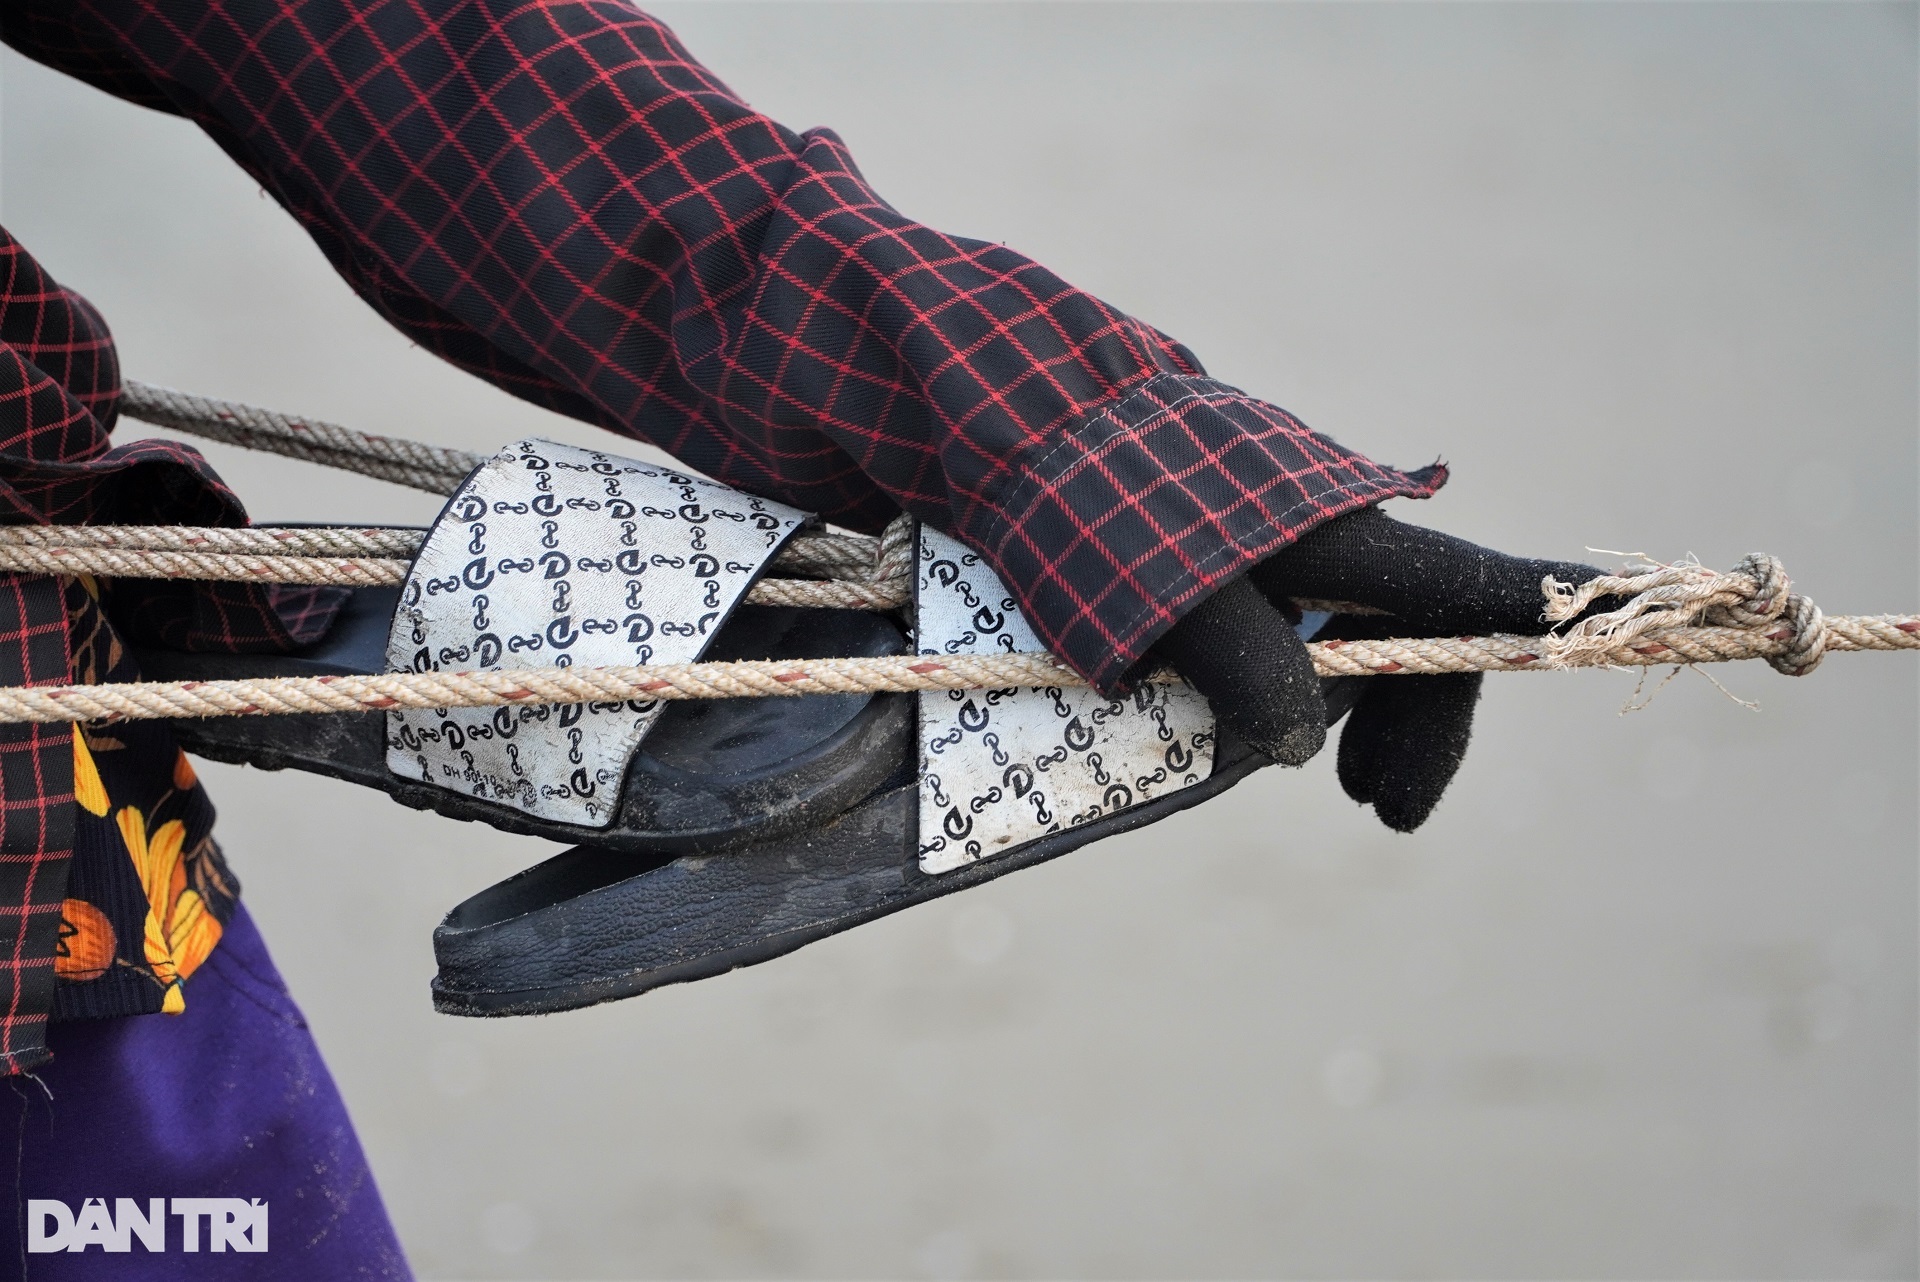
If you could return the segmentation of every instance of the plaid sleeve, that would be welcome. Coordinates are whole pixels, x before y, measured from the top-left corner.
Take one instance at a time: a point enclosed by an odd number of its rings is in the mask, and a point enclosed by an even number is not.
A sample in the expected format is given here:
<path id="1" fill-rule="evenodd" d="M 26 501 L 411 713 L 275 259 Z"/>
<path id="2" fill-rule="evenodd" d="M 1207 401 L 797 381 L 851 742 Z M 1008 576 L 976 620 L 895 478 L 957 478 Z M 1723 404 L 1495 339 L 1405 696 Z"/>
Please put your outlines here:
<path id="1" fill-rule="evenodd" d="M 1111 689 L 1157 635 L 1205 592 L 1331 514 L 1391 495 L 1427 495 L 1444 475 L 1385 469 L 1308 430 L 1283 412 L 1209 380 L 1182 347 L 1007 248 L 943 234 L 896 212 L 873 191 L 832 132 L 793 133 L 754 111 L 694 59 L 662 24 L 617 0 L 15 0 L 3 34 L 24 52 L 132 99 L 193 118 L 294 215 L 361 295 L 421 345 L 531 401 L 654 443 L 716 479 L 871 529 L 902 507 L 981 550 L 1004 575 L 1048 644 L 1096 682 Z"/>
<path id="2" fill-rule="evenodd" d="M 0 228 L 0 523 L 241 525 L 247 522 L 244 507 L 196 450 L 174 441 L 148 440 L 114 448 L 109 436 L 122 391 L 114 345 L 106 324 L 86 300 L 54 280 L 25 248 Z M 180 649 L 208 651 L 283 651 L 321 636 L 345 594 L 338 590 L 261 585 L 128 580 L 116 586 L 111 610 L 123 636 Z"/>
<path id="3" fill-rule="evenodd" d="M 196 451 L 170 441 L 144 441 L 115 449 L 108 436 L 121 390 L 111 333 L 86 301 L 54 281 L 16 241 L 0 230 L 0 522 L 244 524 L 243 508 Z M 81 883 L 125 882 L 127 850 L 111 823 L 76 826 L 73 740 L 70 726 L 0 725 L 0 1078 L 30 1070 L 49 1057 L 44 1036 L 65 945 L 70 873 Z M 214 585 L 127 580 L 108 598 L 123 632 L 194 650 L 283 649 L 318 636 L 339 593 L 248 584 Z M 0 686 L 69 681 L 77 655 L 90 656 L 81 666 L 127 677 L 130 665 L 112 630 L 101 623 L 76 647 L 63 579 L 0 573 Z M 124 779 L 162 779 L 158 792 L 184 805 L 165 729 L 114 740 L 124 750 L 136 737 L 146 745 L 116 763 Z M 206 870 L 218 861 L 209 843 L 194 867 Z M 209 808 L 195 822 L 211 823 Z"/>
<path id="4" fill-rule="evenodd" d="M 45 1027 L 55 994 L 54 954 L 74 837 L 72 727 L 67 724 L 0 726 L 0 1077 L 28 1071 L 51 1057 L 45 1046 Z M 68 675 L 67 615 L 60 585 L 53 577 L 0 574 L 0 683 L 11 686 L 64 682 Z"/>

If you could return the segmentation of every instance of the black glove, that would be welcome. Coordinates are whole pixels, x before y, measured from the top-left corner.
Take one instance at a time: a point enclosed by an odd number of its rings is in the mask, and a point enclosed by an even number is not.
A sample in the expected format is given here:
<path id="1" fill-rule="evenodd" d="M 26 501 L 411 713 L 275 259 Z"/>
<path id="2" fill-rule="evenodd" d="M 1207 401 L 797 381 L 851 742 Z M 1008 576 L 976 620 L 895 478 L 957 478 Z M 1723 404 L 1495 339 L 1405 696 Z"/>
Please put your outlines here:
<path id="1" fill-rule="evenodd" d="M 1327 639 L 1429 635 L 1536 634 L 1543 630 L 1543 577 L 1580 584 L 1604 572 L 1588 565 L 1510 557 L 1444 534 L 1398 522 L 1372 506 L 1324 523 L 1212 594 L 1183 617 L 1154 647 L 1154 655 L 1209 698 L 1217 718 L 1252 746 L 1281 764 L 1302 765 L 1325 744 L 1328 701 L 1297 631 L 1294 598 L 1348 601 L 1387 611 L 1390 617 L 1336 616 L 1319 635 Z M 1337 766 L 1343 788 L 1357 803 L 1370 804 L 1387 827 L 1410 833 L 1428 818 L 1463 760 L 1483 674 L 1341 678 L 1363 684 L 1341 737 Z"/>

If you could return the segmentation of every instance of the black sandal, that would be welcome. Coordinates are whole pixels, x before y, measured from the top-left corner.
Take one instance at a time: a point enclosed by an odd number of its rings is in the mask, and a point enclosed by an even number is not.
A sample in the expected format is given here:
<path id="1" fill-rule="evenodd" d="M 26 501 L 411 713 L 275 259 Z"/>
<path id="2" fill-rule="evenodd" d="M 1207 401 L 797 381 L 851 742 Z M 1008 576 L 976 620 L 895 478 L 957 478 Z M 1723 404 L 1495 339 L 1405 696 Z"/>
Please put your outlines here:
<path id="1" fill-rule="evenodd" d="M 896 758 L 890 784 L 830 822 L 750 844 L 720 856 L 664 859 L 637 866 L 630 858 L 591 846 L 576 847 L 490 887 L 453 908 L 433 934 L 438 972 L 431 985 L 435 1010 L 454 1015 L 495 1016 L 549 1013 L 635 996 L 658 987 L 703 979 L 767 961 L 873 920 L 1059 857 L 1092 842 L 1149 824 L 1219 795 L 1270 761 L 1223 735 L 1208 779 L 1090 823 L 1064 829 L 997 856 L 937 875 L 921 872 L 917 837 L 918 789 L 910 758 Z M 1336 678 L 1325 681 L 1330 724 L 1344 715 L 1360 692 L 1359 678 Z"/>
<path id="2" fill-rule="evenodd" d="M 1217 729 L 1204 698 L 1183 686 L 1147 685 L 1121 700 L 1067 689 L 845 695 L 215 719 L 174 722 L 182 747 L 215 760 L 312 771 L 379 789 L 407 805 L 575 846 L 459 904 L 436 930 L 435 1008 L 468 1016 L 543 1013 L 597 1003 L 762 962 L 879 917 L 1010 873 L 1210 799 L 1268 761 Z M 893 618 L 867 611 L 736 605 L 806 516 L 799 512 L 615 456 L 530 440 L 476 468 L 430 531 L 402 589 L 357 590 L 324 640 L 294 655 L 137 654 L 144 676 L 163 680 L 385 672 L 390 670 L 900 655 L 908 638 Z M 1041 649 L 999 578 L 958 542 L 923 528 L 916 543 L 916 652 L 931 655 Z M 1328 683 L 1329 716 L 1342 715 L 1358 691 L 1352 681 Z"/>

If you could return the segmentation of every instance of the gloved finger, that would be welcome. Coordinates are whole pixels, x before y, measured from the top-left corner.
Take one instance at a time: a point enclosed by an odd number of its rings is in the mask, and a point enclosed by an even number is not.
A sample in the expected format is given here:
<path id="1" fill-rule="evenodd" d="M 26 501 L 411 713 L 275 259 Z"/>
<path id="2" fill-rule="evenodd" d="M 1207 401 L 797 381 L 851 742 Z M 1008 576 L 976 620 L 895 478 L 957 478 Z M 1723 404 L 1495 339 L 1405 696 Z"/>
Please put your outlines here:
<path id="1" fill-rule="evenodd" d="M 1154 647 L 1155 654 L 1209 699 L 1217 719 L 1257 750 L 1277 762 L 1297 766 L 1314 756 L 1326 742 L 1326 711 L 1319 678 L 1302 641 L 1287 618 L 1243 577 L 1221 587 L 1183 616 Z"/>
<path id="2" fill-rule="evenodd" d="M 1382 823 L 1398 832 L 1412 832 L 1428 819 L 1464 760 L 1484 674 L 1478 672 L 1429 676 L 1371 676 L 1341 735 L 1336 761 L 1338 776 L 1345 791 L 1356 803 L 1371 804 Z"/>
<path id="3" fill-rule="evenodd" d="M 1371 506 L 1324 523 L 1253 567 L 1248 575 L 1270 599 L 1305 598 L 1347 600 L 1388 611 L 1403 623 L 1400 635 L 1502 632 L 1530 634 L 1544 628 L 1543 577 L 1580 584 L 1604 572 L 1585 564 L 1514 557 L 1439 532 L 1397 521 Z"/>

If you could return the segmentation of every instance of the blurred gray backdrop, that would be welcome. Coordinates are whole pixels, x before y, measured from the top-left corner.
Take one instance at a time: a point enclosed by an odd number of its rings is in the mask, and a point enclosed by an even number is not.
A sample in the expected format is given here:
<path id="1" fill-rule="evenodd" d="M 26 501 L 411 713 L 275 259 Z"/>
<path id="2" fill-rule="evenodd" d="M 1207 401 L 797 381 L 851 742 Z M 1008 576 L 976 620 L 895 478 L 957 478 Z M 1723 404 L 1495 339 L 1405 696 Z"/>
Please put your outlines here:
<path id="1" fill-rule="evenodd" d="M 1797 683 L 1756 664 L 1717 673 L 1752 712 L 1690 673 L 1626 717 L 1627 674 L 1493 677 L 1469 765 L 1432 823 L 1396 838 L 1340 796 L 1329 762 L 1264 775 L 1201 810 L 749 971 L 559 1018 L 466 1022 L 429 1011 L 430 930 L 444 909 L 551 848 L 403 809 L 337 782 L 208 766 L 225 845 L 346 1094 L 413 1262 L 426 1277 L 1912 1277 L 1916 1269 L 1916 679 L 1912 656 L 1841 656 Z M 1829 611 L 1916 609 L 1916 10 L 1913 4 L 1506 5 L 798 5 L 662 5 L 691 47 L 751 101 L 793 126 L 833 125 L 896 206 L 945 229 L 1010 243 L 1190 343 L 1216 373 L 1388 462 L 1452 461 L 1457 479 L 1409 517 L 1529 555 L 1577 557 L 1588 546 L 1729 564 L 1749 549 L 1776 552 Z M 336 281 L 295 225 L 187 124 L 120 104 L 7 55 L 0 220 L 112 320 L 130 376 L 482 450 L 528 431 L 595 439 L 444 368 L 387 330 Z M 261 519 L 425 520 L 427 497 L 285 461 L 206 447 Z"/>

